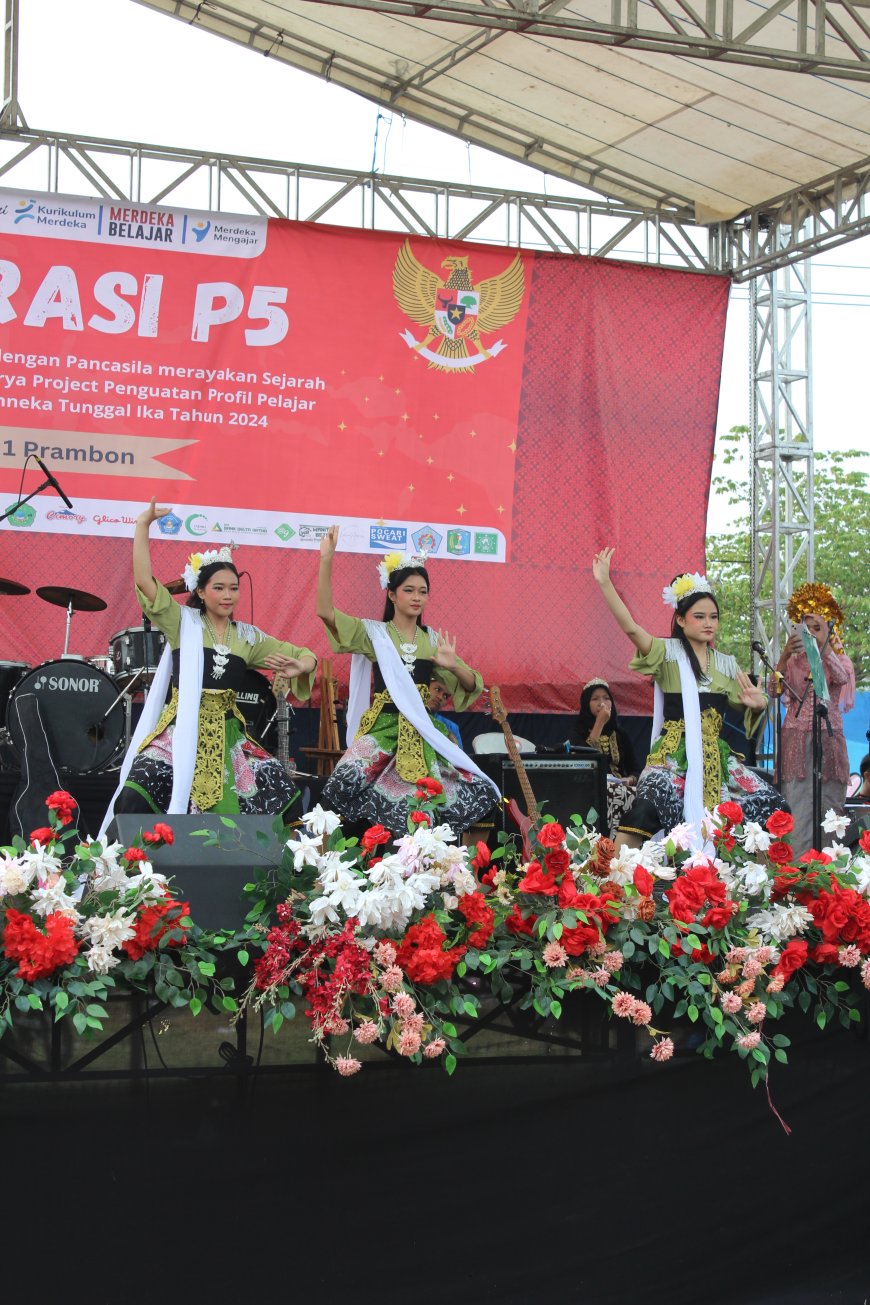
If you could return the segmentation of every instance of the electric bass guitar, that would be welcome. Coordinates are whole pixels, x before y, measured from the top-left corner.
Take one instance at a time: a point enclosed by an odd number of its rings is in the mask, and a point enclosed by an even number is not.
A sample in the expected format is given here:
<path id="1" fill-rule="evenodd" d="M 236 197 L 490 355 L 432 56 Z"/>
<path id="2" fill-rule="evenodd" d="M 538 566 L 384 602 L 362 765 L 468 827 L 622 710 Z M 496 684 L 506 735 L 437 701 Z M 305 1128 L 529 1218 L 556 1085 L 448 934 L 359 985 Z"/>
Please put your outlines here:
<path id="1" fill-rule="evenodd" d="M 491 716 L 502 728 L 509 757 L 513 762 L 526 806 L 527 814 L 523 812 L 518 803 L 513 798 L 505 800 L 505 805 L 521 836 L 523 847 L 523 856 L 526 861 L 533 860 L 533 850 L 529 832 L 531 828 L 539 822 L 539 814 L 536 800 L 520 753 L 507 718 L 507 713 L 501 698 L 499 686 L 489 686 Z"/>

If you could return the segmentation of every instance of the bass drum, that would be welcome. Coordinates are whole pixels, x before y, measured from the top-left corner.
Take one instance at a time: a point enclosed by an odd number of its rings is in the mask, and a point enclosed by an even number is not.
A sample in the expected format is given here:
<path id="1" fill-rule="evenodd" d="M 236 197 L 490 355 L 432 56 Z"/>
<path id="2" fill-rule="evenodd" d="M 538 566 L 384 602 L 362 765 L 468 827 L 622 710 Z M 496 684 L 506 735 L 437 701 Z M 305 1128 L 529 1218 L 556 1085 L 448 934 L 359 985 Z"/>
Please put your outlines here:
<path id="1" fill-rule="evenodd" d="M 242 688 L 236 691 L 236 702 L 247 723 L 248 731 L 255 740 L 265 747 L 263 740 L 277 710 L 277 704 L 268 678 L 253 669 L 246 669 Z"/>
<path id="2" fill-rule="evenodd" d="M 119 751 L 124 733 L 125 719 L 123 700 L 117 701 L 118 689 L 114 681 L 104 672 L 84 662 L 67 659 L 41 664 L 19 679 L 9 698 L 6 714 L 6 726 L 15 750 L 23 757 L 25 749 L 25 731 L 17 707 L 25 695 L 35 695 L 46 734 L 50 756 L 59 769 L 80 774 L 101 770 L 108 765 Z"/>

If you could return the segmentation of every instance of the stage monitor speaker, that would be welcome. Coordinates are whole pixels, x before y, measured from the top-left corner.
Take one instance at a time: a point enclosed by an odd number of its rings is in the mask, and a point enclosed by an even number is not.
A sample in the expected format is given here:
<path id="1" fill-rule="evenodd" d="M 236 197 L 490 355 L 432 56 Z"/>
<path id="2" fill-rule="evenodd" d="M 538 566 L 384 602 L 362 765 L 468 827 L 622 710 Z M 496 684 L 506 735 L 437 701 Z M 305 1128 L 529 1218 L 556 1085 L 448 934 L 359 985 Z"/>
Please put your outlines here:
<path id="1" fill-rule="evenodd" d="M 208 931 L 231 930 L 241 927 L 252 903 L 243 892 L 244 885 L 252 879 L 255 868 L 275 868 L 281 862 L 284 839 L 276 835 L 273 829 L 275 817 L 271 815 L 236 814 L 230 817 L 236 823 L 237 829 L 227 828 L 216 813 L 193 815 L 160 815 L 150 820 L 141 814 L 118 814 L 108 828 L 106 841 L 117 841 L 127 846 L 138 834 L 158 820 L 171 826 L 175 836 L 173 844 L 161 846 L 154 854 L 153 865 L 158 872 L 172 878 L 175 895 L 189 903 L 191 916 L 196 924 Z M 205 838 L 192 836 L 202 829 L 214 831 L 221 837 L 222 847 L 207 846 Z M 258 842 L 258 832 L 266 836 L 267 843 Z"/>
<path id="2" fill-rule="evenodd" d="M 854 854 L 857 848 L 859 838 L 866 829 L 870 829 L 870 802 L 846 802 L 845 809 L 845 814 L 850 817 L 850 824 L 844 836 L 840 841 Z"/>
<path id="3" fill-rule="evenodd" d="M 572 815 L 577 814 L 585 821 L 593 808 L 597 815 L 593 825 L 601 832 L 606 832 L 606 789 L 607 761 L 599 751 L 590 749 L 588 756 L 556 757 L 539 758 L 532 756 L 522 759 L 531 788 L 542 814 L 552 816 L 567 828 Z M 500 759 L 500 785 L 506 798 L 514 798 L 524 810 L 525 803 L 514 763 L 508 757 Z M 504 828 L 510 830 L 510 818 L 502 807 Z"/>

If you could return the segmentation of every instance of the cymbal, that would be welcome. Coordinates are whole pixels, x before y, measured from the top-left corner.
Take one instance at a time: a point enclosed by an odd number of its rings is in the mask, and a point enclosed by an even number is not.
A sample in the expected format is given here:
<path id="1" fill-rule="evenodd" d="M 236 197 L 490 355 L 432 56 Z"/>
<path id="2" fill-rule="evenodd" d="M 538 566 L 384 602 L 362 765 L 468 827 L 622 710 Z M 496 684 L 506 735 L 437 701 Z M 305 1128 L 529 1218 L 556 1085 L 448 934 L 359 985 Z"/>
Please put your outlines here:
<path id="1" fill-rule="evenodd" d="M 29 587 L 13 580 L 0 578 L 0 596 L 22 596 L 31 592 Z"/>
<path id="2" fill-rule="evenodd" d="M 73 609 L 77 611 L 99 611 L 107 608 L 107 603 L 99 597 L 88 592 L 61 586 L 43 586 L 36 589 L 37 595 L 42 599 L 54 605 L 66 608 L 71 604 Z"/>
<path id="3" fill-rule="evenodd" d="M 175 578 L 164 583 L 164 587 L 170 594 L 177 595 L 186 592 L 187 587 L 183 578 Z"/>

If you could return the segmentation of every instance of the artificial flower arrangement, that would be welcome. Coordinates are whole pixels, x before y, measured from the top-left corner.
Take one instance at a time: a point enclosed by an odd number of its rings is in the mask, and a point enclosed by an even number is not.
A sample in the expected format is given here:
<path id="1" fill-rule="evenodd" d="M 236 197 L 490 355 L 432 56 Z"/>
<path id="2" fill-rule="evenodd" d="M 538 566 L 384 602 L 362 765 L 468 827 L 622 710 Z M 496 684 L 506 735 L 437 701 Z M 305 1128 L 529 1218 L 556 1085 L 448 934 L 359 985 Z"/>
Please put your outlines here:
<path id="1" fill-rule="evenodd" d="M 417 1063 L 440 1058 L 451 1073 L 463 1048 L 454 1020 L 474 1019 L 487 996 L 534 1010 L 541 1019 L 561 1017 L 565 998 L 581 989 L 598 994 L 614 1015 L 648 1031 L 651 1059 L 663 1063 L 675 1053 L 669 1025 L 684 1018 L 704 1031 L 697 1050 L 707 1058 L 726 1047 L 746 1061 L 753 1085 L 766 1078 L 771 1059 L 786 1063 L 789 1039 L 776 1028 L 785 1008 L 795 1006 L 823 1028 L 835 1016 L 846 1026 L 858 1020 L 862 990 L 849 980 L 856 972 L 870 989 L 870 831 L 864 831 L 855 856 L 838 843 L 796 857 L 790 843 L 792 817 L 775 811 L 764 828 L 746 820 L 737 803 L 721 803 L 700 832 L 679 826 L 663 841 L 617 852 L 612 842 L 578 822 L 566 829 L 551 819 L 536 828 L 533 860 L 523 862 L 513 841 L 502 835 L 498 849 L 459 847 L 449 826 L 438 824 L 441 784 L 426 777 L 419 782 L 407 834 L 396 841 L 381 825 L 368 829 L 360 840 L 344 838 L 337 815 L 315 808 L 288 844 L 278 876 L 261 875 L 255 888 L 257 914 L 275 917 L 242 1005 L 266 1010 L 266 1021 L 276 1032 L 302 996 L 314 1040 L 341 1075 L 350 1076 L 363 1067 L 355 1049 L 374 1042 Z M 823 829 L 841 837 L 847 821 L 829 811 Z M 465 981 L 470 973 L 483 980 L 476 992 Z"/>
<path id="2" fill-rule="evenodd" d="M 792 817 L 775 811 L 764 827 L 746 821 L 739 804 L 722 803 L 698 831 L 684 825 L 636 850 L 620 849 L 578 821 L 567 828 L 547 819 L 533 832 L 532 859 L 524 861 L 513 839 L 500 835 L 498 848 L 459 846 L 451 827 L 437 823 L 443 797 L 438 780 L 419 780 L 406 835 L 398 839 L 380 825 L 347 839 L 335 814 L 315 807 L 286 842 L 282 864 L 255 872 L 247 928 L 234 934 L 205 935 L 149 859 L 173 833 L 159 821 L 129 848 L 78 841 L 69 828 L 75 805 L 65 792 L 48 797 L 50 824 L 1 851 L 0 1033 L 12 1024 L 14 1011 L 50 1008 L 87 1036 L 101 1027 L 110 988 L 149 988 L 174 1007 L 258 1010 L 276 1034 L 302 998 L 314 1041 L 342 1076 L 361 1069 L 357 1048 L 374 1043 L 412 1062 L 440 1061 L 451 1074 L 464 1047 L 456 1023 L 476 1019 L 483 1001 L 500 1000 L 558 1020 L 571 994 L 586 990 L 650 1037 L 650 1058 L 661 1063 L 674 1055 L 673 1024 L 684 1020 L 701 1030 L 698 1049 L 706 1057 L 728 1048 L 747 1063 L 753 1085 L 766 1079 L 771 1059 L 786 1063 L 789 1039 L 776 1028 L 783 1011 L 793 1006 L 822 1028 L 836 1017 L 846 1026 L 858 1020 L 863 989 L 870 986 L 870 831 L 864 831 L 854 854 L 838 843 L 847 822 L 830 811 L 823 822 L 832 845 L 796 856 L 790 841 Z M 237 1004 L 223 952 L 252 969 L 251 985 Z"/>
<path id="3" fill-rule="evenodd" d="M 51 1010 L 56 1018 L 71 1017 L 79 1035 L 90 1036 L 102 1029 L 107 1013 L 104 1002 L 116 989 L 153 989 L 159 999 L 174 1007 L 189 1007 L 196 1015 L 207 1003 L 234 1012 L 233 977 L 218 975 L 221 951 L 238 950 L 239 935 L 207 935 L 193 926 L 186 903 L 175 898 L 166 877 L 153 867 L 152 856 L 174 839 L 171 827 L 159 820 L 128 847 L 79 839 L 73 825 L 76 803 L 69 793 L 60 790 L 47 797 L 48 824 L 0 849 L 0 1036 L 13 1025 L 15 1012 Z"/>

